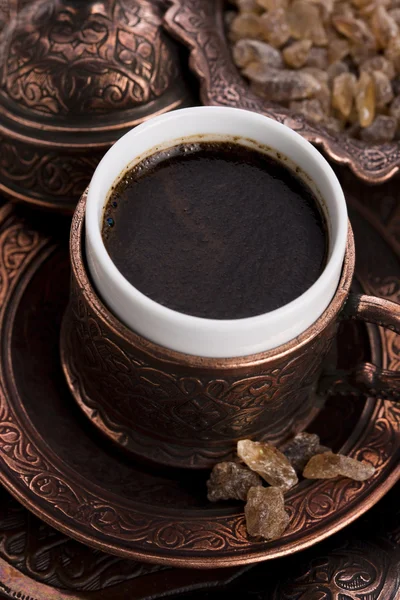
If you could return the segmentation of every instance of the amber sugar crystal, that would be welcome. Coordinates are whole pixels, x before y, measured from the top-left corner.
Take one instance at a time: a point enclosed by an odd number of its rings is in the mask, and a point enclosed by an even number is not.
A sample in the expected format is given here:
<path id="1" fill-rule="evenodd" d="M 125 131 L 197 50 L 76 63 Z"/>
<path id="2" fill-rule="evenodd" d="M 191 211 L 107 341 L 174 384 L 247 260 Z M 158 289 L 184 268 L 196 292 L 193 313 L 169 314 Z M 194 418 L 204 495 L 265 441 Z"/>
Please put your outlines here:
<path id="1" fill-rule="evenodd" d="M 397 80 L 400 76 L 400 3 L 396 0 L 233 0 L 238 15 L 229 19 L 228 27 L 234 62 L 251 85 L 253 91 L 267 101 L 277 102 L 311 122 L 323 126 L 334 134 L 344 131 L 371 144 L 389 142 L 400 137 L 400 126 L 397 107 L 400 90 Z M 326 82 L 318 71 L 328 74 Z"/>

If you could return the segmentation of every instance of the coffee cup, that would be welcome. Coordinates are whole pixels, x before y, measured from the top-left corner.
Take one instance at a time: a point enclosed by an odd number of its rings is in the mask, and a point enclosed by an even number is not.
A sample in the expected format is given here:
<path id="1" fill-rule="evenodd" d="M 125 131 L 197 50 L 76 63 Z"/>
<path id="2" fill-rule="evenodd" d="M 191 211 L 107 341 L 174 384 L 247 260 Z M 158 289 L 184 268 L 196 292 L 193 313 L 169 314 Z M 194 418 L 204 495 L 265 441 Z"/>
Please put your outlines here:
<path id="1" fill-rule="evenodd" d="M 63 320 L 61 336 L 62 363 L 70 389 L 78 403 L 94 425 L 115 443 L 140 458 L 174 467 L 205 468 L 232 455 L 236 443 L 240 438 L 266 439 L 278 443 L 305 426 L 315 412 L 313 391 L 316 387 L 324 360 L 332 346 L 341 318 L 355 318 L 400 330 L 400 306 L 394 303 L 367 296 L 354 296 L 349 293 L 354 271 L 354 243 L 342 189 L 331 167 L 314 147 L 289 128 L 262 115 L 238 109 L 215 107 L 198 107 L 180 110 L 153 119 L 126 134 L 107 153 L 99 164 L 87 191 L 78 204 L 72 223 L 70 248 L 72 268 L 70 301 Z M 231 140 L 255 148 L 281 161 L 299 174 L 313 191 L 326 218 L 329 240 L 329 249 L 325 267 L 315 283 L 296 299 L 276 310 L 249 318 L 218 320 L 196 317 L 175 311 L 150 299 L 129 283 L 109 257 L 102 236 L 103 212 L 112 189 L 127 170 L 157 150 L 200 139 L 204 141 Z M 364 364 L 345 376 L 354 390 L 389 394 L 395 390 L 398 375 L 385 372 L 370 364 Z"/>

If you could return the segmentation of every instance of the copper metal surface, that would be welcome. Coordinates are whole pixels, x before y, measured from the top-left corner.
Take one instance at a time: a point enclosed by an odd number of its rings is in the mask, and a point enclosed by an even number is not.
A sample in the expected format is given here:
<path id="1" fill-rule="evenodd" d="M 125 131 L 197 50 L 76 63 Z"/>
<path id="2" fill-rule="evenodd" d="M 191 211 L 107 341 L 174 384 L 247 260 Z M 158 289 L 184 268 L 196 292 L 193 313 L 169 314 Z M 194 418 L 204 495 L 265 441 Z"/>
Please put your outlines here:
<path id="1" fill-rule="evenodd" d="M 12 198 L 63 212 L 72 212 L 77 200 L 86 187 L 99 160 L 112 143 L 133 126 L 150 117 L 190 103 L 190 95 L 183 76 L 178 46 L 162 29 L 161 23 L 164 10 L 164 0 L 115 0 L 111 2 L 90 0 L 85 2 L 74 0 L 2 0 L 0 10 L 0 138 L 1 150 L 0 173 L 0 190 Z M 1 24 L 7 20 L 7 24 L 1 31 Z"/>
<path id="2" fill-rule="evenodd" d="M 61 357 L 68 384 L 80 407 L 99 430 L 121 447 L 144 459 L 174 467 L 191 468 L 208 468 L 217 462 L 232 456 L 238 439 L 253 436 L 259 439 L 265 436 L 276 444 L 305 426 L 315 411 L 312 390 L 324 359 L 336 334 L 338 323 L 337 317 L 347 297 L 354 270 L 354 243 L 350 233 L 343 274 L 336 295 L 329 308 L 319 320 L 302 335 L 278 349 L 245 357 L 225 359 L 214 359 L 185 355 L 152 343 L 129 330 L 103 305 L 88 277 L 82 249 L 82 232 L 86 199 L 84 193 L 72 220 L 70 250 L 72 273 L 70 299 L 61 330 Z"/>
<path id="3" fill-rule="evenodd" d="M 0 479 L 9 491 L 34 513 L 63 532 L 99 549 L 137 560 L 152 561 L 167 565 L 211 568 L 249 563 L 286 555 L 313 545 L 356 519 L 386 493 L 399 476 L 398 451 L 400 440 L 400 408 L 390 402 L 353 400 L 346 396 L 332 396 L 309 429 L 320 433 L 323 443 L 352 456 L 364 457 L 378 467 L 375 476 L 364 484 L 342 479 L 301 484 L 287 496 L 287 506 L 292 519 L 282 540 L 271 543 L 251 540 L 246 535 L 242 505 L 236 504 L 211 505 L 206 501 L 205 486 L 206 473 L 144 468 L 123 457 L 99 436 L 76 407 L 63 379 L 58 352 L 60 322 L 68 299 L 69 269 L 67 247 L 55 242 L 18 216 L 14 209 L 5 206 L 0 212 L 1 283 L 0 414 Z M 378 293 L 390 299 L 398 299 L 399 292 L 381 285 L 382 278 L 399 278 L 400 270 L 397 254 L 366 220 L 354 214 L 352 220 L 358 251 L 359 292 Z M 368 335 L 363 326 L 350 321 L 343 324 L 335 347 L 338 368 L 352 367 L 364 359 L 397 370 L 400 364 L 394 333 L 370 327 Z"/>
<path id="4" fill-rule="evenodd" d="M 91 549 L 62 535 L 33 516 L 4 491 L 0 491 L 0 598 L 3 591 L 5 598 L 28 600 L 147 600 L 172 596 L 180 600 L 229 600 L 235 595 L 243 600 L 304 600 L 304 594 L 313 600 L 359 600 L 368 593 L 373 600 L 398 600 L 400 593 L 400 572 L 398 568 L 400 557 L 400 487 L 397 486 L 385 499 L 355 523 L 321 544 L 293 557 L 286 557 L 274 561 L 272 570 L 269 562 L 250 568 L 239 568 L 202 571 L 185 569 L 166 569 L 113 557 Z"/>
<path id="5" fill-rule="evenodd" d="M 381 183 L 393 176 L 400 168 L 400 147 L 398 142 L 374 145 L 354 139 L 343 133 L 336 134 L 329 132 L 323 127 L 309 123 L 302 116 L 293 114 L 288 110 L 276 104 L 268 103 L 253 93 L 233 62 L 225 33 L 223 15 L 225 0 L 171 0 L 172 5 L 165 15 L 165 24 L 167 29 L 190 49 L 190 65 L 200 81 L 202 102 L 207 105 L 215 105 L 232 106 L 255 111 L 264 114 L 289 126 L 311 142 L 318 144 L 331 159 L 348 165 L 357 176 L 370 183 Z"/>
<path id="6" fill-rule="evenodd" d="M 354 242 L 350 232 L 343 274 L 334 300 L 319 320 L 299 337 L 278 349 L 245 357 L 222 359 L 197 357 L 175 352 L 152 343 L 129 330 L 104 306 L 89 280 L 82 250 L 82 231 L 86 198 L 84 194 L 72 220 L 70 248 L 72 271 L 70 300 L 63 322 L 61 334 L 61 358 L 69 387 L 82 410 L 99 430 L 118 445 L 139 457 L 169 466 L 187 468 L 208 468 L 217 462 L 232 456 L 238 439 L 253 436 L 257 438 L 266 437 L 276 444 L 305 426 L 315 411 L 313 389 L 324 359 L 330 349 L 337 330 L 339 313 L 347 297 L 354 270 Z"/>
<path id="7" fill-rule="evenodd" d="M 123 326 L 101 302 L 88 277 L 82 249 L 82 235 L 86 198 L 84 194 L 72 221 L 70 249 L 72 266 L 71 296 L 61 331 L 61 349 L 62 363 L 71 392 L 86 415 L 103 434 L 124 449 L 141 458 L 169 466 L 187 468 L 206 468 L 234 454 L 237 440 L 246 437 L 264 438 L 278 443 L 306 425 L 315 412 L 315 397 L 313 391 L 325 357 L 330 349 L 341 318 L 360 319 L 400 331 L 400 306 L 387 300 L 363 295 L 348 295 L 354 268 L 354 253 L 353 238 L 350 230 L 342 278 L 331 304 L 318 321 L 299 337 L 279 348 L 252 356 L 227 359 L 209 359 L 181 354 L 151 343 Z M 371 364 L 359 364 L 351 372 L 325 377 L 323 381 L 323 391 L 360 392 L 399 399 L 400 379 L 398 373 L 385 372 Z"/>
<path id="8" fill-rule="evenodd" d="M 1 487 L 0 492 L 0 592 L 6 592 L 8 597 L 24 600 L 82 600 L 88 598 L 95 600 L 143 600 L 149 597 L 159 597 L 184 590 L 209 589 L 215 586 L 227 585 L 244 571 L 243 567 L 209 570 L 205 572 L 182 569 L 174 569 L 122 559 L 90 548 L 77 542 L 55 530 L 41 521 L 24 508 Z"/>

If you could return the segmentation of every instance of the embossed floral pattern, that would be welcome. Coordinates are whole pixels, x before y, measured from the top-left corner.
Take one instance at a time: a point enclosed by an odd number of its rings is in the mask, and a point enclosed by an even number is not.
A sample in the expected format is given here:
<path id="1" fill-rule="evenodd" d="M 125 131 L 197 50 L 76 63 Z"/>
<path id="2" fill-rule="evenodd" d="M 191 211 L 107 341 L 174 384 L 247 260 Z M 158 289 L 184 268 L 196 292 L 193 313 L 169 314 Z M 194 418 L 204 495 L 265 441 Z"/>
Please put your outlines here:
<path id="1" fill-rule="evenodd" d="M 46 0 L 39 0 L 33 4 L 27 5 L 0 40 L 0 54 L 6 58 L 2 63 L 0 82 L 2 90 L 8 97 L 31 110 L 50 115 L 85 114 L 131 108 L 145 103 L 162 95 L 169 87 L 178 74 L 175 55 L 171 47 L 166 44 L 160 25 L 161 4 L 148 1 L 120 0 L 63 4 Z"/>
<path id="2" fill-rule="evenodd" d="M 162 17 L 165 11 L 165 0 L 123 0 L 76 2 L 64 2 L 57 0 L 0 0 L 0 146 L 0 190 L 13 198 L 64 212 L 72 212 L 104 153 L 121 134 L 150 116 L 178 107 L 189 98 L 189 90 L 180 75 L 179 46 L 162 30 Z M 8 23 L 4 28 L 2 18 Z"/>
<path id="3" fill-rule="evenodd" d="M 76 199 L 85 189 L 89 180 L 102 156 L 102 152 L 93 152 L 78 156 L 68 153 L 57 152 L 12 141 L 0 134 L 1 153 L 0 158 L 0 180 L 2 184 L 22 195 L 28 194 L 30 198 L 39 198 L 43 202 L 53 204 L 55 198 L 60 198 L 69 206 L 75 205 Z"/>
<path id="4" fill-rule="evenodd" d="M 386 581 L 389 562 L 388 554 L 382 549 L 354 543 L 353 545 L 345 544 L 331 552 L 329 556 L 320 556 L 309 562 L 300 575 L 296 574 L 291 583 L 278 588 L 272 596 L 272 600 L 359 600 L 363 599 L 374 600 L 390 600 L 395 598 L 395 583 L 391 577 Z"/>
<path id="5" fill-rule="evenodd" d="M 114 556 L 90 549 L 53 529 L 32 515 L 8 495 L 4 490 L 0 490 L 0 556 L 9 563 L 36 580 L 49 585 L 70 590 L 104 590 L 164 568 L 146 563 L 139 563 L 120 559 Z"/>
<path id="6" fill-rule="evenodd" d="M 70 303 L 63 326 L 63 343 L 68 349 L 64 354 L 68 370 L 88 414 L 95 413 L 96 419 L 115 441 L 139 453 L 146 452 L 146 457 L 177 465 L 187 463 L 188 457 L 192 464 L 207 466 L 230 453 L 238 438 L 253 435 L 268 435 L 270 439 L 279 440 L 290 434 L 296 420 L 306 417 L 312 411 L 313 399 L 309 392 L 317 376 L 323 360 L 331 345 L 336 328 L 332 324 L 330 336 L 318 336 L 308 347 L 308 351 L 293 352 L 291 356 L 276 360 L 271 365 L 249 368 L 246 376 L 239 377 L 229 371 L 189 368 L 185 374 L 168 366 L 144 359 L 142 350 L 135 351 L 123 337 L 103 324 L 80 291 L 80 284 L 73 277 Z"/>

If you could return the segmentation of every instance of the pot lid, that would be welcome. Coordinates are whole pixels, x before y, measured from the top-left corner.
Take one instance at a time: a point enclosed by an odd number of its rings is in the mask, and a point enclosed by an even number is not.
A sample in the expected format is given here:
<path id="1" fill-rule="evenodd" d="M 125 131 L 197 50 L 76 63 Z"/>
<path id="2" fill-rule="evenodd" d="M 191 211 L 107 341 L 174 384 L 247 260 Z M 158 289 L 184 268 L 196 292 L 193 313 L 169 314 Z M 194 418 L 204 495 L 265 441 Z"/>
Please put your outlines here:
<path id="1" fill-rule="evenodd" d="M 84 144 L 100 145 L 114 141 L 126 130 L 151 116 L 177 107 L 185 103 L 188 93 L 182 74 L 178 46 L 163 30 L 161 26 L 165 3 L 161 0 L 101 0 L 95 1 L 63 0 L 33 0 L 11 18 L 0 34 L 0 128 L 15 132 L 19 136 L 70 144 L 74 147 Z M 77 133 L 85 133 L 84 137 L 77 137 Z"/>

